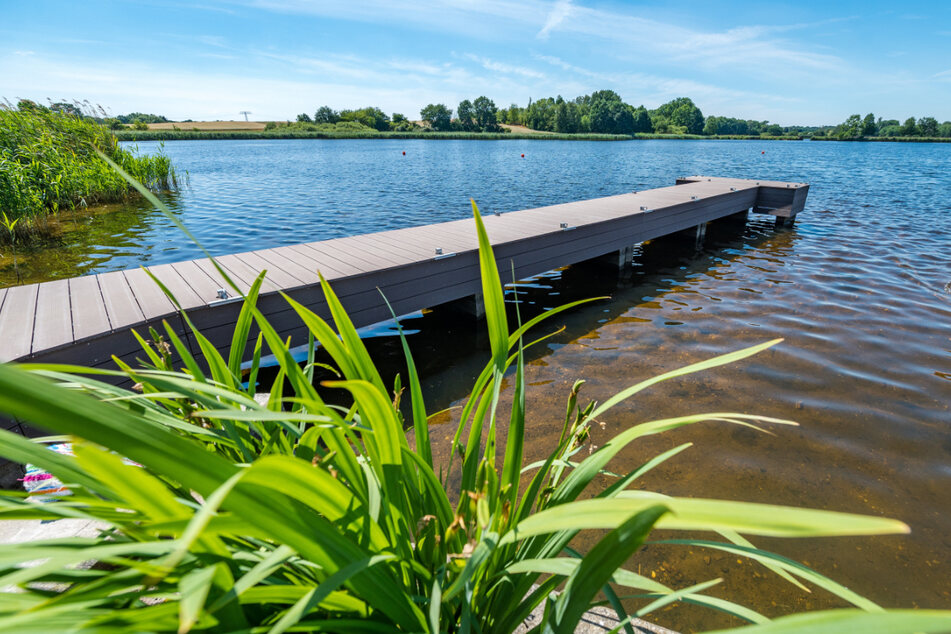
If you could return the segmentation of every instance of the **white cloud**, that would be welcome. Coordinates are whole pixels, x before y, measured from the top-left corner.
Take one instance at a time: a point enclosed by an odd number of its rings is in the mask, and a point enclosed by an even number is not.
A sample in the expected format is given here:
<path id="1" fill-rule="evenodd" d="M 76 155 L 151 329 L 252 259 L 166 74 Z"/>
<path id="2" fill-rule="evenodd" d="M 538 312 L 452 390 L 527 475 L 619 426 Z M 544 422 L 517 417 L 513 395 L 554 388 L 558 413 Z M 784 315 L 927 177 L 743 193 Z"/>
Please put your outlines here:
<path id="1" fill-rule="evenodd" d="M 556 0 L 552 9 L 548 16 L 544 25 L 537 35 L 538 39 L 548 39 L 550 32 L 559 26 L 570 14 L 572 10 L 571 0 Z"/>
<path id="2" fill-rule="evenodd" d="M 466 54 L 464 57 L 479 64 L 487 70 L 501 73 L 518 75 L 524 77 L 539 79 L 544 79 L 547 77 L 542 73 L 533 69 L 521 66 L 508 64 L 500 62 L 487 58 L 477 56 L 473 54 Z"/>

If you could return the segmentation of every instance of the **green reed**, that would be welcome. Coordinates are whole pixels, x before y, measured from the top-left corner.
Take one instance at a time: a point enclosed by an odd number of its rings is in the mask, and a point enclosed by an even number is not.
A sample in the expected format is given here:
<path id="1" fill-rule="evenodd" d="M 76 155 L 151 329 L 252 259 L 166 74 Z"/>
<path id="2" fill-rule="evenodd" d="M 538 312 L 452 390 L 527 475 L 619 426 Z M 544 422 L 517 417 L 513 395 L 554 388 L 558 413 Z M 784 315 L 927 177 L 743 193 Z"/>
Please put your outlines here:
<path id="1" fill-rule="evenodd" d="M 119 146 L 116 138 L 111 132 L 91 118 L 57 112 L 38 106 L 21 109 L 0 102 L 0 210 L 12 219 L 23 219 L 16 231 L 28 235 L 34 220 L 47 214 L 78 207 L 118 201 L 136 193 L 134 188 L 110 167 L 96 152 L 103 153 L 152 190 L 170 189 L 177 186 L 176 174 L 169 158 L 162 153 L 140 156 Z"/>

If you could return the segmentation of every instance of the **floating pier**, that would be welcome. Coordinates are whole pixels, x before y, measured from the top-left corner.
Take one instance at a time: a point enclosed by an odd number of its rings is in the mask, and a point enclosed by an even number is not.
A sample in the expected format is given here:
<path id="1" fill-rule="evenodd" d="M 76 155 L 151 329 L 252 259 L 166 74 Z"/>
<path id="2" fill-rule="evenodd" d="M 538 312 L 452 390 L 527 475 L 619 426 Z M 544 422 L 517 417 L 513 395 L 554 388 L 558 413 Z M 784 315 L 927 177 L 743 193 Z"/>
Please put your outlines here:
<path id="1" fill-rule="evenodd" d="M 398 315 L 479 294 L 481 288 L 475 220 L 468 219 L 228 255 L 216 259 L 245 293 L 262 269 L 268 271 L 257 305 L 282 336 L 298 344 L 307 343 L 307 330 L 279 292 L 283 292 L 330 320 L 317 274 L 319 270 L 332 285 L 357 328 L 390 318 L 381 290 Z M 640 242 L 696 227 L 699 241 L 708 222 L 750 211 L 775 215 L 779 224 L 790 224 L 805 205 L 808 184 L 698 176 L 680 178 L 674 186 L 482 217 L 504 280 L 509 279 L 513 264 L 518 279 L 594 258 L 616 257 L 619 267 L 630 262 L 630 247 Z M 141 268 L 0 289 L 0 361 L 74 363 L 94 367 L 112 367 L 112 354 L 129 363 L 144 355 L 130 330 L 134 329 L 147 338 L 150 325 L 162 332 L 165 319 L 201 359 L 199 347 L 191 340 L 175 307 Z M 208 260 L 195 260 L 147 267 L 172 291 L 195 325 L 219 350 L 227 351 L 241 303 Z"/>

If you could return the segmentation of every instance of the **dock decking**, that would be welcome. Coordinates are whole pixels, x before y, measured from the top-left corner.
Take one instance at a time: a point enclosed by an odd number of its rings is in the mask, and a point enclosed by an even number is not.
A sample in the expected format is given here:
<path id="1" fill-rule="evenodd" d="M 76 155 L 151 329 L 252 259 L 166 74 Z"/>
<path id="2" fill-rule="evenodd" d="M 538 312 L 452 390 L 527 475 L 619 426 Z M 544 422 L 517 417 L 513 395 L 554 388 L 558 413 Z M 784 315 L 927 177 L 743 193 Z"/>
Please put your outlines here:
<path id="1" fill-rule="evenodd" d="M 477 237 L 473 218 L 461 220 L 229 255 L 215 258 L 245 292 L 262 269 L 268 271 L 257 305 L 281 334 L 299 344 L 307 342 L 306 332 L 298 317 L 279 294 L 281 290 L 329 320 L 317 273 L 318 269 L 330 282 L 358 328 L 390 317 L 377 288 L 381 289 L 399 315 L 478 293 L 480 289 Z M 504 280 L 514 264 L 516 277 L 522 278 L 617 251 L 626 247 L 750 209 L 790 220 L 804 208 L 808 184 L 696 176 L 678 179 L 675 186 L 483 217 Z M 93 367 L 110 366 L 112 354 L 130 363 L 143 354 L 130 331 L 133 327 L 146 337 L 149 325 L 160 330 L 165 319 L 191 344 L 173 304 L 141 268 L 0 289 L 0 361 L 77 363 Z M 218 290 L 228 287 L 207 259 L 147 267 L 171 290 L 201 332 L 221 351 L 230 345 L 232 326 L 242 304 L 218 300 Z"/>

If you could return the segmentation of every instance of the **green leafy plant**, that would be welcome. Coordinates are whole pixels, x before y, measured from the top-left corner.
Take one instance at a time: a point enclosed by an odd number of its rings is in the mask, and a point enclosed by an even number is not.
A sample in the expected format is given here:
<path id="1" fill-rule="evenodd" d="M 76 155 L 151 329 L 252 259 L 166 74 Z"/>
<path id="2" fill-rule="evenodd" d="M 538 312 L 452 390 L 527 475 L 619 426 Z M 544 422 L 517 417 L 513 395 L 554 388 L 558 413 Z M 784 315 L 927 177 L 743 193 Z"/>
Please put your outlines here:
<path id="1" fill-rule="evenodd" d="M 23 101 L 19 107 L 0 101 L 0 210 L 15 220 L 22 220 L 16 230 L 23 236 L 28 236 L 37 219 L 60 210 L 123 200 L 136 190 L 97 153 L 102 153 L 152 190 L 169 189 L 177 187 L 177 177 L 169 158 L 162 152 L 151 155 L 138 155 L 119 146 L 116 138 L 111 131 L 93 119 L 36 105 L 25 106 Z"/>
<path id="2" fill-rule="evenodd" d="M 474 202 L 479 239 L 482 286 L 492 355 L 468 397 L 452 447 L 458 464 L 436 465 L 428 432 L 429 418 L 408 340 L 400 334 L 407 364 L 408 415 L 403 419 L 399 378 L 391 394 L 329 283 L 321 282 L 334 325 L 288 296 L 284 298 L 311 332 L 307 363 L 302 366 L 256 304 L 264 272 L 246 293 L 229 350 L 223 355 L 181 314 L 202 354 L 195 358 L 170 324 L 139 338 L 145 358 L 138 369 L 119 363 L 116 371 L 49 365 L 0 365 L 0 411 L 74 441 L 75 457 L 51 453 L 42 443 L 0 430 L 0 455 L 41 466 L 69 486 L 72 496 L 38 506 L 11 492 L 0 498 L 0 519 L 90 518 L 106 526 L 99 537 L 62 539 L 0 547 L 0 587 L 18 590 L 0 594 L 0 628 L 24 632 L 53 630 L 271 632 L 510 632 L 541 606 L 537 632 L 572 632 L 585 610 L 605 600 L 617 609 L 623 624 L 679 600 L 723 611 L 755 624 L 750 632 L 780 632 L 807 623 L 818 633 L 868 625 L 892 632 L 943 631 L 951 627 L 950 613 L 927 611 L 888 612 L 839 584 L 795 562 L 755 548 L 744 536 L 802 537 L 904 533 L 908 527 L 894 520 L 815 510 L 668 496 L 635 488 L 641 475 L 688 448 L 689 443 L 650 458 L 630 473 L 612 474 L 607 467 L 618 452 L 647 436 L 709 420 L 755 428 L 791 422 L 750 415 L 711 412 L 643 423 L 627 429 L 588 456 L 583 450 L 589 425 L 621 402 L 658 383 L 741 360 L 777 343 L 772 341 L 642 381 L 600 404 L 579 405 L 580 381 L 570 391 L 561 438 L 543 463 L 523 464 L 526 405 L 524 358 L 528 333 L 572 304 L 509 328 L 497 265 Z M 673 589 L 624 567 L 654 528 L 717 533 L 722 541 L 683 539 L 676 543 L 723 550 L 756 561 L 797 585 L 809 584 L 831 593 L 855 609 L 770 619 L 742 605 L 704 593 L 719 580 Z M 280 367 L 264 404 L 254 398 L 263 353 L 273 353 Z M 317 344 L 329 354 L 340 379 L 313 385 Z M 570 544 L 582 531 L 607 531 L 585 555 L 573 551 Z M 498 407 L 504 377 L 515 381 L 511 411 Z M 614 479 L 607 489 L 595 492 L 590 484 L 601 475 Z M 331 390 L 348 396 L 343 406 L 326 400 Z M 250 341 L 252 361 L 246 376 L 241 363 Z M 504 447 L 496 443 L 502 422 L 509 428 Z M 114 385 L 119 379 L 134 384 L 134 389 Z"/>
<path id="3" fill-rule="evenodd" d="M 15 229 L 20 219 L 18 218 L 10 219 L 5 211 L 0 211 L 2 215 L 2 221 L 0 221 L 7 232 L 10 241 L 14 264 L 14 268 L 18 284 L 21 280 L 18 265 L 16 247 L 16 236 Z"/>

